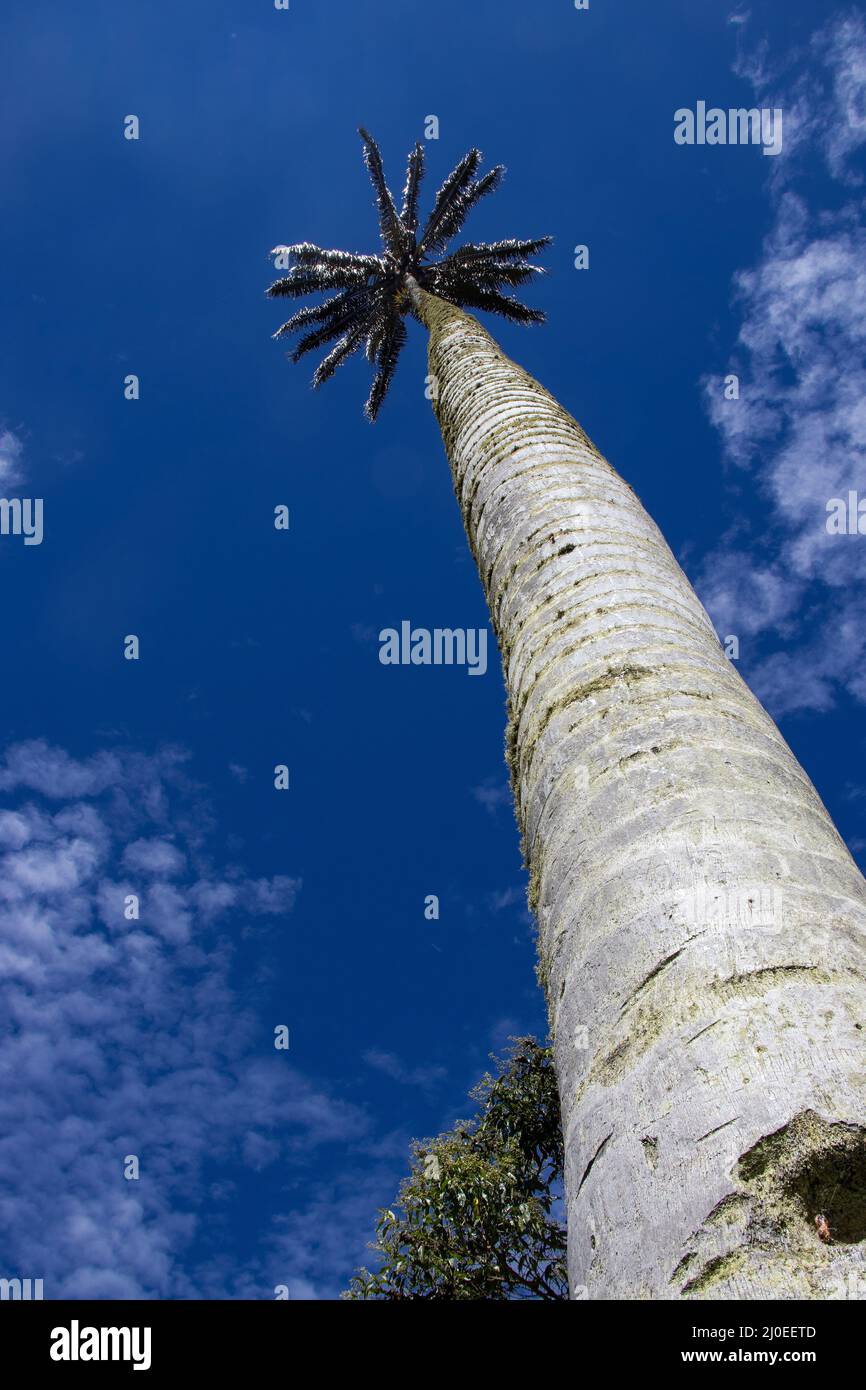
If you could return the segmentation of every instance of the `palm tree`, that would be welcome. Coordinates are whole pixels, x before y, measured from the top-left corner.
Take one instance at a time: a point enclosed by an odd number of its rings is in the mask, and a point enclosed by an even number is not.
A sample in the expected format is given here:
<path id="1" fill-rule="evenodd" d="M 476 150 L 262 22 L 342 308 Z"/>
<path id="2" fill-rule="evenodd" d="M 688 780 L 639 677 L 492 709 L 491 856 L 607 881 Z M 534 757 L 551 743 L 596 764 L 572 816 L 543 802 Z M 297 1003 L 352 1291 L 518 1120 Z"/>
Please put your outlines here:
<path id="1" fill-rule="evenodd" d="M 361 132 L 383 233 L 381 256 L 360 256 L 301 244 L 281 249 L 293 266 L 268 292 L 276 296 L 335 290 L 336 296 L 294 315 L 279 333 L 307 330 L 293 356 L 338 339 L 314 378 L 317 385 L 363 343 L 377 370 L 366 412 L 375 419 L 394 371 L 410 314 L 428 329 L 433 398 L 461 510 L 498 639 L 508 694 L 507 756 L 539 930 L 540 976 L 546 990 L 564 1127 L 571 1297 L 630 1298 L 828 1298 L 857 1278 L 866 1242 L 866 884 L 816 792 L 776 727 L 727 659 L 706 613 L 654 522 L 576 422 L 538 382 L 506 357 L 465 305 L 532 323 L 542 317 L 501 292 L 533 277 L 528 260 L 548 239 L 465 246 L 442 256 L 473 205 L 500 182 L 500 168 L 477 178 L 481 155 L 472 149 L 443 183 L 422 233 L 417 232 L 423 147 L 412 151 L 400 214 L 385 182 L 379 149 Z"/>

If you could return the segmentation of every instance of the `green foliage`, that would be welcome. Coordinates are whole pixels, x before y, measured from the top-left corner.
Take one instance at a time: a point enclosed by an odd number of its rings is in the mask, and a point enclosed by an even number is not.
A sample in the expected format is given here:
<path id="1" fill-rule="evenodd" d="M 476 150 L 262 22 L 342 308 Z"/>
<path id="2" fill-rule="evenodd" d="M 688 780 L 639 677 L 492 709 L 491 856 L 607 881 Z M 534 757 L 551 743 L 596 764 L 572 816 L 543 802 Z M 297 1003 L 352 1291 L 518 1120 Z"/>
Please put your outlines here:
<path id="1" fill-rule="evenodd" d="M 358 1271 L 344 1299 L 567 1299 L 565 1227 L 554 1216 L 563 1171 L 563 1145 L 558 1098 L 551 1051 L 529 1037 L 515 1039 L 507 1057 L 497 1060 L 498 1075 L 487 1074 L 470 1094 L 481 1106 L 476 1117 L 431 1141 L 413 1143 L 411 1175 L 401 1184 L 396 1210 L 381 1210 L 373 1247 L 383 1257 L 378 1272 Z"/>

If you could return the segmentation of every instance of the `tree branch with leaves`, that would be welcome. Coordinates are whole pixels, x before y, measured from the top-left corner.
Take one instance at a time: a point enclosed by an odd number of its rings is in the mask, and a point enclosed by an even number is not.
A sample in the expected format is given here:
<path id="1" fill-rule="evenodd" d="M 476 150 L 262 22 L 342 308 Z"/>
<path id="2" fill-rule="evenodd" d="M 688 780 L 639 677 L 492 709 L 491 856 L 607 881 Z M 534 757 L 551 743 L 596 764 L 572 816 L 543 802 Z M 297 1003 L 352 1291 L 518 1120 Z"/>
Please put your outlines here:
<path id="1" fill-rule="evenodd" d="M 557 1219 L 563 1168 L 563 1146 L 558 1096 L 551 1051 L 530 1037 L 515 1038 L 505 1059 L 496 1059 L 498 1074 L 487 1073 L 470 1094 L 479 1104 L 479 1114 L 433 1140 L 413 1143 L 411 1174 L 401 1185 L 395 1209 L 381 1210 L 374 1249 L 382 1256 L 378 1271 L 359 1270 L 344 1297 L 351 1299 L 423 1299 L 558 1300 L 567 1298 L 565 1226 Z"/>

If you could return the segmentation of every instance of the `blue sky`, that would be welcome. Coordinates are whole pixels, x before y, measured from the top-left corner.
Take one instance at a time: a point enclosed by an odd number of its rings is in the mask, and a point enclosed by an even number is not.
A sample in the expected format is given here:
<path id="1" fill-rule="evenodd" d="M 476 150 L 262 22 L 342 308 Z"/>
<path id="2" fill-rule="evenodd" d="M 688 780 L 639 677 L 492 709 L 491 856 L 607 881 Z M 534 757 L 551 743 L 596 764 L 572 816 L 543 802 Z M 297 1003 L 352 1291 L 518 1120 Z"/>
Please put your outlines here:
<path id="1" fill-rule="evenodd" d="M 866 486 L 866 240 L 862 223 L 866 129 L 866 27 L 862 8 L 769 0 L 738 8 L 708 0 L 596 0 L 582 13 L 565 0 L 443 0 L 433 11 L 394 0 L 274 8 L 268 2 L 13 4 L 0 19 L 5 254 L 0 269 L 0 496 L 44 498 L 44 543 L 0 535 L 2 723 L 0 842 L 0 1276 L 44 1277 L 46 1296 L 269 1297 L 280 1282 L 296 1297 L 333 1297 L 365 1254 L 377 1207 L 393 1199 L 410 1138 L 437 1132 L 465 1112 L 464 1095 L 509 1034 L 545 1029 L 503 758 L 504 695 L 496 659 L 478 680 L 459 668 L 381 666 L 376 633 L 407 618 L 419 626 L 483 627 L 487 618 L 425 390 L 424 336 L 416 324 L 378 424 L 363 420 L 369 368 L 357 359 L 317 394 L 272 338 L 281 307 L 265 300 L 272 245 L 295 241 L 375 251 L 376 221 L 355 127 L 363 122 L 380 141 L 392 184 L 401 187 L 406 151 L 436 114 L 440 139 L 428 141 L 428 197 L 470 144 L 509 168 L 504 187 L 472 215 L 471 238 L 555 236 L 531 299 L 550 315 L 543 329 L 489 324 L 501 342 L 577 416 L 659 523 L 724 635 L 739 636 L 739 666 L 778 720 L 854 852 L 865 850 L 862 705 L 866 692 L 862 537 L 826 535 L 826 500 Z M 783 108 L 784 150 L 675 145 L 673 112 L 696 104 Z M 138 923 L 125 921 L 117 903 L 139 890 L 146 906 Z M 722 379 L 740 375 L 740 401 L 723 400 Z M 127 372 L 141 377 L 141 400 L 123 399 Z M 275 764 L 290 766 L 290 791 L 273 789 Z M 290 507 L 290 531 L 274 531 L 273 507 Z M 440 921 L 424 920 L 425 895 L 440 896 Z M 122 658 L 128 633 L 141 638 L 140 661 Z M 573 269 L 575 245 L 590 246 L 590 270 Z M 140 140 L 122 138 L 126 115 L 140 117 Z M 122 1177 L 128 1153 L 140 1156 L 139 1181 Z M 278 1024 L 291 1029 L 288 1053 L 272 1046 Z"/>

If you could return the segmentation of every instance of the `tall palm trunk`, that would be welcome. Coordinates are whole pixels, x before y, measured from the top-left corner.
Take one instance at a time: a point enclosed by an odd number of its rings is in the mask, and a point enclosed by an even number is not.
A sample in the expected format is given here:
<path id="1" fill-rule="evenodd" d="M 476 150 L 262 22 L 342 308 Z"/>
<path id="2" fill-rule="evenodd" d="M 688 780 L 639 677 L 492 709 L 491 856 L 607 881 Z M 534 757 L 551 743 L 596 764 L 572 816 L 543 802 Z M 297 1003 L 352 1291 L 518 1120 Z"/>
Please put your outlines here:
<path id="1" fill-rule="evenodd" d="M 546 990 L 565 1130 L 571 1296 L 607 1298 L 824 1298 L 849 1294 L 866 1252 L 866 884 L 813 787 L 775 726 L 721 650 L 711 622 L 652 519 L 572 418 L 532 377 L 508 359 L 476 320 L 408 282 L 414 311 L 428 329 L 434 403 L 468 536 L 500 646 L 509 704 L 507 755 L 539 929 L 540 975 Z"/>

